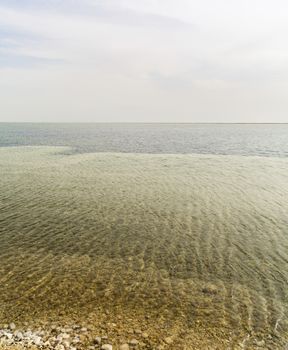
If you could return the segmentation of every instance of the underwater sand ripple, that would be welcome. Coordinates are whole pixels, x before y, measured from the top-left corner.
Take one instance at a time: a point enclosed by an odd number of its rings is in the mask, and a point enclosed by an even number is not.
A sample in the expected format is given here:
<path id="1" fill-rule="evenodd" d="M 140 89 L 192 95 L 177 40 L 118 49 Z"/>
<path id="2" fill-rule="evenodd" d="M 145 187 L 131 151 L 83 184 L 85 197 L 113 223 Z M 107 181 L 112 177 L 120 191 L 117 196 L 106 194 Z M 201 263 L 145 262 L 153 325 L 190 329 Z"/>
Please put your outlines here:
<path id="1" fill-rule="evenodd" d="M 230 334 L 231 342 L 239 345 L 247 335 L 246 347 L 254 335 L 263 337 L 268 341 L 284 344 L 288 330 L 287 318 L 288 244 L 288 161 L 284 159 L 252 157 L 193 155 L 104 154 L 69 155 L 61 154 L 63 148 L 37 147 L 0 149 L 1 178 L 0 183 L 0 260 L 0 320 L 14 319 L 56 317 L 60 314 L 81 317 L 99 307 L 128 312 L 151 314 L 152 318 L 162 313 L 169 320 L 181 319 L 187 330 L 187 340 L 196 329 Z"/>

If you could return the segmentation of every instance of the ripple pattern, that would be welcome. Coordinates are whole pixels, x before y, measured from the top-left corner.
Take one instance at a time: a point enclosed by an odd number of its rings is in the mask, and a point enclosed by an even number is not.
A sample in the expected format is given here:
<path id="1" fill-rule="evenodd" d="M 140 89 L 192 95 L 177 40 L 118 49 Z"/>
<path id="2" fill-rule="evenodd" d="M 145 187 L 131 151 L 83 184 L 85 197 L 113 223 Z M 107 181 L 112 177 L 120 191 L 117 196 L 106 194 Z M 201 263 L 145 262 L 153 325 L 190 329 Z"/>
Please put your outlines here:
<path id="1" fill-rule="evenodd" d="M 66 155 L 61 147 L 10 147 L 0 150 L 0 317 L 2 321 L 46 318 L 55 319 L 60 316 L 84 318 L 95 311 L 111 309 L 114 313 L 147 314 L 154 320 L 164 319 L 182 330 L 181 339 L 187 345 L 195 333 L 228 339 L 231 348 L 252 348 L 256 339 L 264 339 L 271 349 L 284 348 L 288 331 L 288 288 L 288 160 L 256 157 L 192 155 L 120 154 L 114 153 Z"/>

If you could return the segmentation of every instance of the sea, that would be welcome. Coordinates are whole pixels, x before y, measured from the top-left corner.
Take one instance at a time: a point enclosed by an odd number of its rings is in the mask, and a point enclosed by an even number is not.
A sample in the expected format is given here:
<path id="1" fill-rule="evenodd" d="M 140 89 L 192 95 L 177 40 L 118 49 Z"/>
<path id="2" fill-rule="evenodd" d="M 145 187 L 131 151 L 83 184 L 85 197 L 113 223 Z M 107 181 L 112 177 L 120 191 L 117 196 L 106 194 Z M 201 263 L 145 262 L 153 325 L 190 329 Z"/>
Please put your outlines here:
<path id="1" fill-rule="evenodd" d="M 11 322 L 36 328 L 40 325 L 77 323 L 83 326 L 94 324 L 105 333 L 109 332 L 114 340 L 133 329 L 142 329 L 150 335 L 141 344 L 147 349 L 172 349 L 163 339 L 168 336 L 173 339 L 173 349 L 287 349 L 288 340 L 288 124 L 66 124 L 0 123 L 0 325 Z"/>

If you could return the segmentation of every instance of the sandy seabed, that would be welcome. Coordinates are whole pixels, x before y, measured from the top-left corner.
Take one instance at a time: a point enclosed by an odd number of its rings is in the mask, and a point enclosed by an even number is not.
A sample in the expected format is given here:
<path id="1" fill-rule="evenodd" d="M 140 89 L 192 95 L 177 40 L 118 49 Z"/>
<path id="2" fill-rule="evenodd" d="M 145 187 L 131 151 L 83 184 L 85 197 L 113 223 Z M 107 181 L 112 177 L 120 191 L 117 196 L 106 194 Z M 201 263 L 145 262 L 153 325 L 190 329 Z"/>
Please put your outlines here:
<path id="1" fill-rule="evenodd" d="M 63 327 L 77 323 L 90 328 L 86 346 L 93 337 L 107 335 L 115 347 L 136 337 L 140 343 L 135 347 L 153 349 L 220 349 L 285 349 L 288 340 L 288 233 L 288 160 L 274 158 L 203 155 L 168 155 L 99 153 L 67 155 L 62 147 L 11 147 L 0 149 L 0 324 L 15 322 L 19 328 L 48 329 L 53 324 Z M 143 331 L 149 336 L 142 338 Z"/>

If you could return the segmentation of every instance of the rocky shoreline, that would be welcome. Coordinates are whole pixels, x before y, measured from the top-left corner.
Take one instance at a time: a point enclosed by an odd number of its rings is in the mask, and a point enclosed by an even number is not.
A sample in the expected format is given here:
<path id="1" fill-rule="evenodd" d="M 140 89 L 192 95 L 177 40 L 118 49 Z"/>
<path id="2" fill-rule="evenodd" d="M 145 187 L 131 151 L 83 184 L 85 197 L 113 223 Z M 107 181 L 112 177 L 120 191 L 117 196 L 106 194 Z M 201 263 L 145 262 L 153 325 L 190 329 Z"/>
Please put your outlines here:
<path id="1" fill-rule="evenodd" d="M 117 349 L 122 350 L 139 349 L 137 348 L 148 349 L 155 349 L 160 350 L 165 348 L 165 344 L 169 346 L 173 343 L 173 337 L 168 337 L 163 339 L 164 345 L 154 346 L 149 342 L 149 334 L 138 329 L 133 330 L 129 330 L 130 336 L 126 341 L 115 345 L 115 341 L 106 335 L 94 336 L 90 333 L 91 329 L 75 324 L 71 326 L 66 325 L 62 327 L 60 326 L 52 325 L 49 329 L 40 327 L 37 329 L 32 329 L 28 327 L 17 327 L 14 322 L 0 327 L 0 348 L 40 349 L 63 350 L 78 350 L 82 349 L 95 350 L 113 350 Z M 116 327 L 116 323 L 111 325 Z"/>

